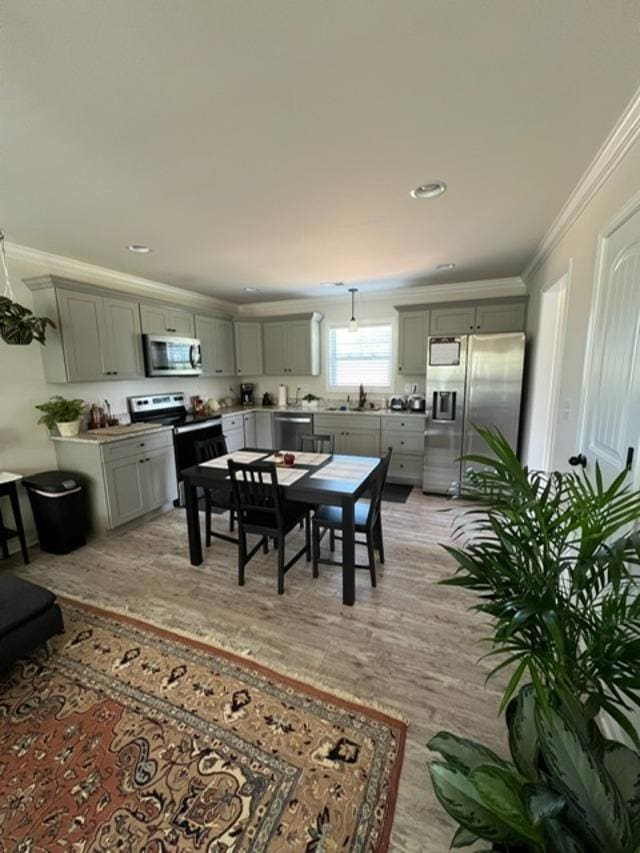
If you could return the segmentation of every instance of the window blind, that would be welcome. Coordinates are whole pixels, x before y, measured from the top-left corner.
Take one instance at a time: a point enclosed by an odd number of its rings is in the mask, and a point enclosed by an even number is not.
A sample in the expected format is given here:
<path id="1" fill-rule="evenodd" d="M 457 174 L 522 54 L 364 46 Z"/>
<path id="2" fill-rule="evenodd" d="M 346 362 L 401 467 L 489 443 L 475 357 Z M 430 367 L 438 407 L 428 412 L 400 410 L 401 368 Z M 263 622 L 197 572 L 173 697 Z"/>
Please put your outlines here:
<path id="1" fill-rule="evenodd" d="M 357 332 L 350 332 L 348 327 L 332 327 L 329 332 L 329 385 L 338 388 L 356 387 L 362 384 L 369 387 L 388 388 L 391 384 L 392 344 L 392 325 L 386 324 L 360 326 Z"/>

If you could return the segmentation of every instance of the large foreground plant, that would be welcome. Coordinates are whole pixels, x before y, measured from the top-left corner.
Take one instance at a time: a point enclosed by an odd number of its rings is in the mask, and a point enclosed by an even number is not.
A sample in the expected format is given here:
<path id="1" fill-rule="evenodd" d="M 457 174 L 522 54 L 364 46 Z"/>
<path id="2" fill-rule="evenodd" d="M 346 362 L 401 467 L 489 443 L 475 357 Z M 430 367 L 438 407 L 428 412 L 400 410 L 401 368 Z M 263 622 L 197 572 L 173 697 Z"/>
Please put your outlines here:
<path id="1" fill-rule="evenodd" d="M 569 717 L 558 707 L 539 703 L 535 689 L 527 684 L 508 705 L 507 716 L 512 761 L 505 761 L 481 744 L 440 731 L 430 742 L 428 747 L 443 757 L 428 765 L 434 789 L 441 804 L 459 825 L 451 846 L 457 848 L 468 846 L 481 839 L 490 842 L 493 850 L 544 853 L 636 853 L 640 850 L 640 755 L 623 744 L 605 739 L 585 708 Z"/>
<path id="2" fill-rule="evenodd" d="M 456 529 L 457 545 L 445 547 L 458 563 L 456 575 L 442 583 L 476 591 L 480 599 L 473 609 L 488 615 L 492 625 L 490 654 L 502 658 L 491 674 L 510 666 L 513 671 L 505 691 L 501 711 L 524 679 L 532 682 L 542 703 L 549 705 L 548 696 L 558 698 L 570 715 L 577 699 L 584 704 L 584 713 L 593 717 L 601 710 L 608 712 L 637 744 L 638 738 L 628 714 L 636 706 L 640 681 L 640 600 L 638 579 L 633 574 L 640 562 L 640 537 L 631 530 L 640 517 L 640 494 L 625 486 L 626 471 L 606 485 L 597 466 L 592 477 L 584 472 L 543 474 L 523 467 L 505 438 L 498 432 L 479 429 L 493 456 L 474 455 L 465 458 L 476 469 L 468 476 L 464 494 L 474 501 L 471 509 L 461 514 Z"/>

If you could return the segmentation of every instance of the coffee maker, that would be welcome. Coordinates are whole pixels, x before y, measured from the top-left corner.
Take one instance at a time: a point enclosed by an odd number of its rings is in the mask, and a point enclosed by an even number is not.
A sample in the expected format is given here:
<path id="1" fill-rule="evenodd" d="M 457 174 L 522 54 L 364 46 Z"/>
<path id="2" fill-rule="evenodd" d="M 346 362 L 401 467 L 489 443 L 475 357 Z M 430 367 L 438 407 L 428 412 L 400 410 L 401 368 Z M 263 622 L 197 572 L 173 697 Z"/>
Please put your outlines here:
<path id="1" fill-rule="evenodd" d="M 241 383 L 241 402 L 243 406 L 253 406 L 254 402 L 253 397 L 253 383 Z"/>

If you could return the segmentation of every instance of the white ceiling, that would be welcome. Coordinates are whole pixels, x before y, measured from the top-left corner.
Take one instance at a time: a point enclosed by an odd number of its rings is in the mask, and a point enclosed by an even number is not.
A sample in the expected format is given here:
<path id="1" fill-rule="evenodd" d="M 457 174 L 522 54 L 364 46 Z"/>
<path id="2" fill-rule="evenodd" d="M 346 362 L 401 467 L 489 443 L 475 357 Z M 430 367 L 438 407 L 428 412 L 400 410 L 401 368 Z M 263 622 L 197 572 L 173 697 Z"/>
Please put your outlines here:
<path id="1" fill-rule="evenodd" d="M 1 53 L 3 108 L 1 128 L 0 222 L 13 242 L 236 301 L 256 301 L 243 287 L 258 286 L 264 299 L 327 293 L 321 282 L 339 280 L 370 288 L 516 275 L 522 271 L 540 239 L 640 83 L 640 2 L 569 0 L 161 0 L 3 0 Z M 449 183 L 448 193 L 436 200 L 417 202 L 408 195 L 413 186 L 437 177 Z M 138 257 L 124 250 L 131 241 L 153 246 L 153 254 Z M 454 273 L 434 273 L 436 263 L 457 262 Z"/>

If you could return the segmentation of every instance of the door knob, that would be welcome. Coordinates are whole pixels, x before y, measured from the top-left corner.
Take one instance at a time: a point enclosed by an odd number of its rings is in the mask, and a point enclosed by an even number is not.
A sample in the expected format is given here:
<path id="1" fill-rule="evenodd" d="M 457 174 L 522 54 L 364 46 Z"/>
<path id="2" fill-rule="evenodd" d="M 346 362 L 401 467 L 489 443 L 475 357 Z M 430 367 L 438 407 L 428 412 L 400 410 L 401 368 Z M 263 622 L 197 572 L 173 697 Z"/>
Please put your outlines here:
<path id="1" fill-rule="evenodd" d="M 587 457 L 581 453 L 570 457 L 568 461 L 571 466 L 580 466 L 584 469 L 587 465 Z"/>

